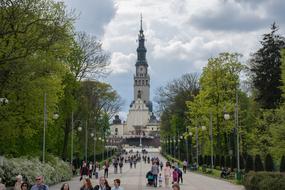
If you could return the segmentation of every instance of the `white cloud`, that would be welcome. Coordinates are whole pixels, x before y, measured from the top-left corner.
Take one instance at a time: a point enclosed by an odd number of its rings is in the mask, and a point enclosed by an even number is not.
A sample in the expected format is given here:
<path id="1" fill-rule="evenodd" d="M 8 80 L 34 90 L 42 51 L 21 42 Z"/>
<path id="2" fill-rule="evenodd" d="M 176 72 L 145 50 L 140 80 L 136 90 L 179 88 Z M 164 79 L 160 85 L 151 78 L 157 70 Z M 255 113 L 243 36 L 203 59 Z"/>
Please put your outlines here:
<path id="1" fill-rule="evenodd" d="M 112 72 L 112 74 L 121 74 L 130 72 L 133 70 L 133 66 L 136 59 L 136 55 L 132 53 L 128 55 L 126 55 L 120 52 L 113 52 L 112 54 L 111 61 L 111 65 L 110 63 L 108 70 L 109 68 Z"/>
<path id="2" fill-rule="evenodd" d="M 153 94 L 155 89 L 168 81 L 178 77 L 187 72 L 201 72 L 203 67 L 207 64 L 208 58 L 216 56 L 221 52 L 227 51 L 232 52 L 238 52 L 244 55 L 245 60 L 260 46 L 259 42 L 262 38 L 262 34 L 269 31 L 270 24 L 276 20 L 280 26 L 284 26 L 285 0 L 254 0 L 250 1 L 242 0 L 166 0 L 117 0 L 113 2 L 117 8 L 115 13 L 102 14 L 102 17 L 110 18 L 112 19 L 104 19 L 103 25 L 104 27 L 102 38 L 103 46 L 106 50 L 112 53 L 110 68 L 114 70 L 107 79 L 126 101 L 127 105 L 132 101 L 133 95 L 133 75 L 135 64 L 137 43 L 136 41 L 139 28 L 139 14 L 143 13 L 143 26 L 146 38 L 147 56 L 151 78 L 151 93 Z M 126 106 L 123 111 L 127 111 L 129 106 Z M 90 20 L 92 20 L 92 14 L 90 13 Z M 279 32 L 284 33 L 284 28 Z M 90 25 L 90 29 L 96 26 Z M 95 32 L 98 29 L 93 28 Z M 97 3 L 102 1 L 96 0 Z M 92 10 L 91 6 L 88 10 Z M 93 19 L 95 23 L 97 19 Z M 109 11 L 113 9 L 108 8 Z"/>

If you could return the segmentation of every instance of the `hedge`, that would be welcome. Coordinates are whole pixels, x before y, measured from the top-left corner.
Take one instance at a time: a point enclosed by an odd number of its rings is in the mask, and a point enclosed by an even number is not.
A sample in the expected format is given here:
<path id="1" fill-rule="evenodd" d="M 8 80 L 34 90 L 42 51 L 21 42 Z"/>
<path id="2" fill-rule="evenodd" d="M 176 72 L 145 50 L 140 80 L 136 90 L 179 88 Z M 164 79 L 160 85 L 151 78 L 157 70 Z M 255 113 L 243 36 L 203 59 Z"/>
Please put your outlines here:
<path id="1" fill-rule="evenodd" d="M 49 185 L 58 183 L 64 181 L 70 180 L 72 177 L 72 172 L 71 168 L 69 164 L 56 157 L 52 156 L 47 156 L 47 160 L 44 164 L 37 158 L 22 157 L 18 158 L 5 158 L 3 166 L 0 166 L 0 177 L 7 186 L 13 186 L 15 182 L 15 177 L 20 174 L 22 175 L 24 180 L 31 184 L 35 184 L 35 177 L 39 175 L 43 175 L 45 183 Z"/>
<path id="2" fill-rule="evenodd" d="M 285 189 L 285 173 L 273 172 L 248 172 L 250 173 L 246 174 L 244 181 L 244 185 L 246 189 L 247 190 L 278 190 Z"/>

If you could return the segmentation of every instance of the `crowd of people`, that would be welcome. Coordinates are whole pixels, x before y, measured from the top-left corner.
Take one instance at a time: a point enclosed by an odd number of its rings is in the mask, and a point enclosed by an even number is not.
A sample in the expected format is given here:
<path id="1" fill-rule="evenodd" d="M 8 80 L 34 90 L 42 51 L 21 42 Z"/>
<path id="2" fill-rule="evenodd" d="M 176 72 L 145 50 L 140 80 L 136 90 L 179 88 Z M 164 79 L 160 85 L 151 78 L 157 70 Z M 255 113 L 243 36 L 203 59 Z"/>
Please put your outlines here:
<path id="1" fill-rule="evenodd" d="M 143 160 L 148 163 L 151 164 L 151 169 L 147 172 L 146 176 L 147 180 L 147 185 L 149 186 L 158 187 L 162 187 L 163 182 L 164 180 L 164 185 L 165 187 L 169 187 L 171 182 L 173 188 L 177 189 L 178 188 L 180 183 L 183 183 L 183 173 L 179 167 L 178 168 L 178 163 L 174 163 L 172 164 L 168 161 L 164 164 L 162 160 L 161 161 L 158 157 L 154 157 L 150 158 L 149 156 L 145 156 L 147 157 L 143 157 Z"/>
<path id="2" fill-rule="evenodd" d="M 176 163 L 164 162 L 157 157 L 151 157 L 146 153 L 142 152 L 142 157 L 139 152 L 130 154 L 124 151 L 124 153 L 113 158 L 111 162 L 113 166 L 114 170 L 114 174 L 123 174 L 123 167 L 129 163 L 129 169 L 136 168 L 137 163 L 142 160 L 146 164 L 151 164 L 150 170 L 146 173 L 147 182 L 147 186 L 159 187 L 163 187 L 163 180 L 165 187 L 169 187 L 171 183 L 173 190 L 180 190 L 179 184 L 183 182 L 183 173 Z M 89 162 L 83 161 L 79 171 L 80 179 L 79 179 L 82 183 L 80 190 L 123 190 L 120 179 L 115 179 L 112 188 L 109 184 L 107 179 L 109 176 L 109 169 L 110 165 L 109 161 L 105 161 L 101 168 L 99 162 Z M 30 186 L 30 184 L 24 181 L 22 176 L 18 175 L 14 186 L 14 190 L 49 190 L 48 185 L 44 184 L 44 176 L 36 176 L 34 185 Z M 60 190 L 70 190 L 69 183 L 64 183 Z M 98 185 L 93 186 L 91 181 L 92 177 L 98 180 Z M 1 183 L 1 177 L 0 179 L 0 190 L 5 190 L 5 185 Z M 183 171 L 186 172 L 187 163 L 183 162 Z M 103 176 L 99 177 L 99 172 L 102 168 L 103 172 Z"/>

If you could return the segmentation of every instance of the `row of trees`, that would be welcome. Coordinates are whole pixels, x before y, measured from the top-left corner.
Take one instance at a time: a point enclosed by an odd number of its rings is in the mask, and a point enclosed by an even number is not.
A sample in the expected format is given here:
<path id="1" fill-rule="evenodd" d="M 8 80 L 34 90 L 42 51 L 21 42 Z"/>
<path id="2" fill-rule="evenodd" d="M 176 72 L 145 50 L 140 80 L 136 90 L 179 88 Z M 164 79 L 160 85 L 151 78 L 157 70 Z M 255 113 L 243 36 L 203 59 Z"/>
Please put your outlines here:
<path id="1" fill-rule="evenodd" d="M 200 139 L 199 141 L 193 140 L 189 146 L 190 153 L 195 159 L 197 156 L 197 147 L 199 155 L 211 155 L 211 138 L 213 143 L 214 155 L 229 157 L 236 157 L 237 151 L 237 136 L 240 141 L 239 151 L 241 155 L 260 155 L 263 160 L 268 154 L 272 155 L 277 165 L 279 165 L 282 155 L 285 155 L 285 133 L 284 102 L 285 92 L 284 88 L 285 80 L 285 50 L 283 50 L 285 42 L 284 38 L 278 34 L 278 28 L 275 23 L 271 26 L 271 30 L 268 34 L 264 34 L 261 43 L 261 48 L 255 53 L 251 57 L 247 64 L 242 64 L 240 61 L 241 55 L 237 53 L 220 53 L 217 57 L 213 57 L 209 59 L 200 76 L 196 74 L 187 74 L 176 80 L 169 82 L 166 86 L 160 87 L 157 91 L 156 101 L 158 105 L 161 116 L 161 136 L 164 142 L 168 142 L 179 141 L 179 137 L 189 141 L 192 137 Z M 210 125 L 213 129 L 211 134 Z M 181 152 L 185 152 L 183 147 Z M 236 126 L 238 126 L 238 135 Z M 178 147 L 182 147 L 178 143 Z"/>
<path id="2" fill-rule="evenodd" d="M 111 71 L 107 70 L 109 63 L 109 54 L 102 49 L 102 43 L 94 37 L 82 32 L 76 32 L 74 29 L 75 13 L 66 11 L 64 3 L 51 0 L 2 0 L 0 6 L 0 98 L 7 98 L 9 103 L 0 105 L 0 154 L 16 156 L 25 155 L 41 155 L 43 140 L 44 112 L 46 106 L 47 113 L 46 150 L 50 153 L 60 156 L 65 160 L 70 154 L 70 142 L 72 127 L 74 125 L 74 149 L 83 156 L 85 134 L 76 130 L 79 126 L 86 127 L 89 133 L 96 130 L 97 135 L 104 136 L 108 133 L 109 121 L 112 116 L 120 110 L 122 104 L 122 100 L 115 90 L 109 84 L 97 81 L 100 77 L 104 77 Z M 102 151 L 102 142 L 97 142 L 98 151 Z M 58 115 L 57 119 L 53 117 L 54 113 Z M 43 100 L 46 95 L 46 101 Z"/>

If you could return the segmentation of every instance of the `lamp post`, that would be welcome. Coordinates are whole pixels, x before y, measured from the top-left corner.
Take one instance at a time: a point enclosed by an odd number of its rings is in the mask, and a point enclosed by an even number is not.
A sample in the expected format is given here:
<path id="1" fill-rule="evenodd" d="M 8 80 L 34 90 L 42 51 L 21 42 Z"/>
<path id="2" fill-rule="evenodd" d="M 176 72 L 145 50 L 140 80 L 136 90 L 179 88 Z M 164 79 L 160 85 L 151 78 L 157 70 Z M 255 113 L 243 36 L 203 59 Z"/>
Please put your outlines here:
<path id="1" fill-rule="evenodd" d="M 178 143 L 179 141 L 179 160 L 181 160 L 182 155 L 181 157 L 182 153 L 181 151 L 183 147 L 182 146 L 183 143 L 180 142 L 183 142 L 183 138 L 182 134 L 179 138 Z"/>
<path id="2" fill-rule="evenodd" d="M 45 153 L 46 149 L 45 151 L 46 147 L 46 135 L 47 119 L 47 104 L 46 106 L 47 95 L 48 94 L 44 93 L 44 121 L 43 136 L 43 140 L 42 155 L 42 162 L 45 163 Z M 56 119 L 54 120 L 58 119 L 59 115 L 55 113 L 53 116 L 53 119 Z"/>
<path id="3" fill-rule="evenodd" d="M 196 155 L 197 153 L 196 157 L 197 161 L 197 166 L 199 166 L 199 147 L 198 132 L 199 128 L 201 127 L 203 133 L 204 135 L 204 132 L 207 128 L 204 126 L 197 126 L 196 129 Z M 204 147 L 201 147 L 201 154 L 202 152 L 202 148 Z M 203 143 L 203 138 L 202 140 L 202 145 Z"/>
<path id="4" fill-rule="evenodd" d="M 173 154 L 174 159 L 176 156 L 175 151 L 176 153 L 177 146 L 176 141 L 176 137 L 174 137 L 173 142 L 173 149 L 174 147 Z"/>
<path id="5" fill-rule="evenodd" d="M 187 139 L 187 146 L 188 144 L 187 149 L 187 159 L 188 165 L 190 163 L 189 150 L 189 143 L 191 147 L 193 132 L 192 134 L 192 132 L 189 132 L 190 140 L 190 144 Z M 192 152 L 190 149 L 190 154 L 192 154 Z M 191 148 L 191 149 L 192 149 L 193 148 Z"/>
<path id="6" fill-rule="evenodd" d="M 238 115 L 238 94 L 236 89 L 236 97 L 235 110 L 234 114 L 235 120 L 235 125 L 237 140 L 237 148 L 236 152 L 237 162 L 237 172 L 236 176 L 237 180 L 240 180 L 240 166 L 239 149 L 239 128 L 238 124 L 239 126 Z M 225 120 L 229 120 L 230 119 L 230 115 L 229 114 L 225 112 L 224 114 L 224 118 Z"/>
<path id="7" fill-rule="evenodd" d="M 202 132 L 202 140 L 201 149 L 201 153 L 204 159 L 204 146 L 205 142 L 204 133 L 207 129 L 207 127 L 205 126 L 201 126 Z"/>
<path id="8" fill-rule="evenodd" d="M 210 134 L 211 148 L 211 169 L 213 169 L 213 164 L 214 166 L 213 161 L 213 136 L 212 121 L 212 111 L 210 114 Z"/>
<path id="9" fill-rule="evenodd" d="M 88 152 L 87 154 L 88 141 L 87 126 L 87 120 L 85 123 L 85 157 L 84 155 L 86 163 L 87 162 L 87 158 L 88 154 L 87 156 Z M 82 127 L 81 126 L 79 127 L 78 128 L 79 133 L 81 130 L 82 132 Z"/>
<path id="10" fill-rule="evenodd" d="M 198 126 L 196 126 L 196 155 L 197 167 L 198 169 L 199 163 L 199 148 L 198 133 Z"/>

